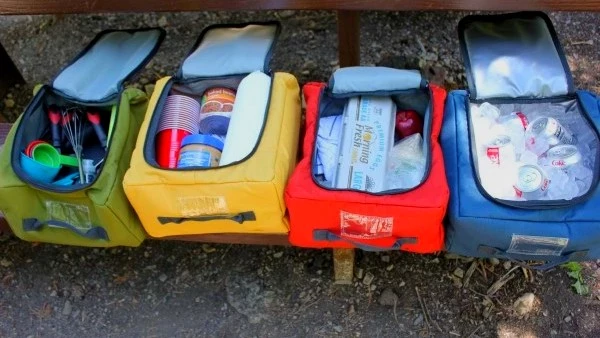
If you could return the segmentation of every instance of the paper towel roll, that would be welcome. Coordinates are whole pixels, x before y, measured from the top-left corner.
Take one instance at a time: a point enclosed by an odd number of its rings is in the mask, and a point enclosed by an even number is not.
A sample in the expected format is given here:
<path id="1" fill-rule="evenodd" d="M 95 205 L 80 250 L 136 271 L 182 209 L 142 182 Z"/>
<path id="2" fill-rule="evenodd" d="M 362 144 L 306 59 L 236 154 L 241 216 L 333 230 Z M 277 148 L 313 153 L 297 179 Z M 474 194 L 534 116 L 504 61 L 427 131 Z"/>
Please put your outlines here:
<path id="1" fill-rule="evenodd" d="M 271 78 L 259 70 L 250 74 L 243 79 L 238 87 L 230 122 L 219 165 L 223 166 L 241 160 L 250 154 L 258 141 L 267 111 Z"/>

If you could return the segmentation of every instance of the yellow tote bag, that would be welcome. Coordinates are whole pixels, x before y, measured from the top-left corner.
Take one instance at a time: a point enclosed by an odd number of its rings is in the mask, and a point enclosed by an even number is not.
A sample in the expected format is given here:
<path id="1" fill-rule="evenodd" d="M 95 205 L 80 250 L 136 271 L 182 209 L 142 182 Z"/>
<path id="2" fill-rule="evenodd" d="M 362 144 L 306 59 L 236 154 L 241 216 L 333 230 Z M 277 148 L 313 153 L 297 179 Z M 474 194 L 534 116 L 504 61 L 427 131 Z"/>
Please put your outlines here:
<path id="1" fill-rule="evenodd" d="M 280 29 L 279 24 L 275 22 L 211 26 L 204 30 L 189 56 L 185 59 L 176 76 L 164 78 L 158 81 L 151 99 L 123 185 L 128 198 L 136 211 L 147 233 L 153 238 L 214 233 L 249 233 L 288 234 L 288 222 L 283 196 L 286 183 L 296 163 L 301 113 L 298 82 L 293 75 L 282 73 L 272 74 L 267 70 L 275 41 Z M 208 88 L 221 87 L 237 90 L 242 80 L 257 70 L 268 76 L 270 87 L 268 100 L 256 142 L 246 145 L 252 149 L 245 157 L 222 166 L 209 168 L 192 167 L 168 169 L 158 164 L 156 152 L 156 135 L 160 128 L 160 118 L 168 95 L 183 94 L 200 99 Z M 226 137 L 235 137 L 232 125 Z M 242 95 L 240 86 L 236 99 L 236 104 Z"/>

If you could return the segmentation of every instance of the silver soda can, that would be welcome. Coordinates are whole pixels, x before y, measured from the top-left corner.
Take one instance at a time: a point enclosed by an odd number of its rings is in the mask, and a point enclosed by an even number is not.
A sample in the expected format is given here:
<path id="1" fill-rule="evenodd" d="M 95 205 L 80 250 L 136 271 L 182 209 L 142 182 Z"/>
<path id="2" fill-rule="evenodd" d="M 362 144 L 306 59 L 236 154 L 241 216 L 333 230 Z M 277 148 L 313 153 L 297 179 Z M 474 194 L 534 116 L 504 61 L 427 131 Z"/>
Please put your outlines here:
<path id="1" fill-rule="evenodd" d="M 558 145 L 548 150 L 546 154 L 548 166 L 549 165 L 552 167 L 564 170 L 568 168 L 581 162 L 582 156 L 576 146 L 570 145 Z"/>
<path id="2" fill-rule="evenodd" d="M 521 197 L 527 200 L 538 200 L 546 194 L 550 183 L 548 179 L 541 168 L 535 165 L 524 165 L 518 168 L 517 181 L 514 187 L 517 197 Z"/>
<path id="3" fill-rule="evenodd" d="M 516 157 L 514 147 L 509 136 L 505 135 L 499 135 L 489 142 L 486 146 L 486 156 L 492 164 L 499 166 L 508 164 L 516 162 Z"/>
<path id="4" fill-rule="evenodd" d="M 544 137 L 547 141 L 550 146 L 554 146 L 560 144 L 576 144 L 576 138 L 567 130 L 555 119 L 551 117 L 542 117 L 537 119 L 530 123 L 527 129 L 530 132 L 536 137 Z"/>

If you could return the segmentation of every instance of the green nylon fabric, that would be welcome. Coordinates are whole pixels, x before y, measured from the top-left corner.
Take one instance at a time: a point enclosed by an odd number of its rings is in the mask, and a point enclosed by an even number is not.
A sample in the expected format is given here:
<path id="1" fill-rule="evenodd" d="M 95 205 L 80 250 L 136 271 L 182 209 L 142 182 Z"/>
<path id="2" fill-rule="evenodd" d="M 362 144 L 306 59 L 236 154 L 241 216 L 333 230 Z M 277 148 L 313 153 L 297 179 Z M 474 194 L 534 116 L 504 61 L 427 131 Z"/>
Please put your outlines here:
<path id="1" fill-rule="evenodd" d="M 109 150 L 102 170 L 97 180 L 92 186 L 78 192 L 62 193 L 42 191 L 30 186 L 18 178 L 11 165 L 11 155 L 16 128 L 21 123 L 22 115 L 17 121 L 8 135 L 0 157 L 0 207 L 16 236 L 27 241 L 94 247 L 129 246 L 138 246 L 145 239 L 145 234 L 137 216 L 128 201 L 122 187 L 122 181 L 125 173 L 128 168 L 140 126 L 144 118 L 148 102 L 145 92 L 135 88 L 127 88 L 122 92 L 119 102 L 119 108 Z M 36 219 L 43 223 L 51 220 L 67 222 L 83 232 L 97 226 L 104 228 L 109 240 L 88 238 L 68 229 L 43 225 L 38 231 L 26 231 L 23 227 L 24 219 Z"/>

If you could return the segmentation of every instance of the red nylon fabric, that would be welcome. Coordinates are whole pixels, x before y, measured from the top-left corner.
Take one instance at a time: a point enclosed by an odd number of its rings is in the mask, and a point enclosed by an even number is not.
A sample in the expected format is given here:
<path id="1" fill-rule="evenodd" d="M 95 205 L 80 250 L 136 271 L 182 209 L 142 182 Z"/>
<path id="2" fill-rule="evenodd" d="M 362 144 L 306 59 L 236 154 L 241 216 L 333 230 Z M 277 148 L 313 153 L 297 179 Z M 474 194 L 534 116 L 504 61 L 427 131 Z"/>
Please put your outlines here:
<path id="1" fill-rule="evenodd" d="M 359 215 L 389 218 L 393 218 L 391 234 L 383 238 L 369 239 L 350 239 L 359 243 L 383 249 L 390 248 L 397 239 L 414 238 L 417 242 L 402 245 L 401 250 L 419 253 L 431 253 L 443 250 L 444 238 L 443 220 L 449 197 L 449 193 L 442 154 L 438 139 L 442 122 L 446 92 L 440 87 L 430 85 L 433 96 L 433 115 L 431 139 L 432 155 L 431 170 L 428 178 L 420 187 L 409 192 L 393 195 L 377 196 L 364 193 L 348 191 L 333 191 L 320 188 L 313 180 L 311 174 L 311 164 L 316 133 L 315 130 L 318 117 L 318 105 L 321 92 L 325 88 L 325 83 L 308 83 L 302 88 L 306 104 L 306 132 L 302 148 L 302 158 L 291 177 L 286 188 L 285 199 L 291 220 L 289 239 L 294 246 L 317 248 L 349 248 L 356 247 L 345 240 L 314 240 L 314 230 L 327 230 L 336 235 L 341 234 L 341 214 L 345 212 Z"/>

